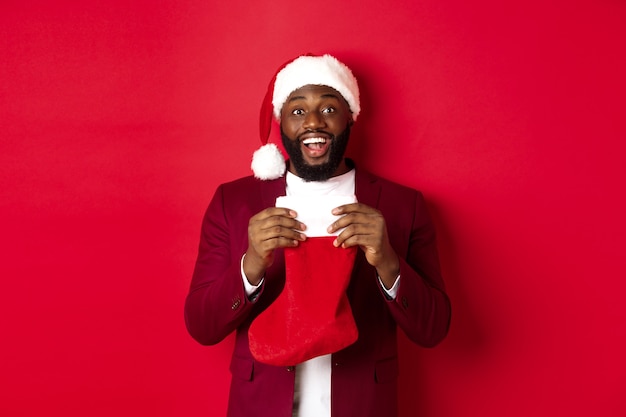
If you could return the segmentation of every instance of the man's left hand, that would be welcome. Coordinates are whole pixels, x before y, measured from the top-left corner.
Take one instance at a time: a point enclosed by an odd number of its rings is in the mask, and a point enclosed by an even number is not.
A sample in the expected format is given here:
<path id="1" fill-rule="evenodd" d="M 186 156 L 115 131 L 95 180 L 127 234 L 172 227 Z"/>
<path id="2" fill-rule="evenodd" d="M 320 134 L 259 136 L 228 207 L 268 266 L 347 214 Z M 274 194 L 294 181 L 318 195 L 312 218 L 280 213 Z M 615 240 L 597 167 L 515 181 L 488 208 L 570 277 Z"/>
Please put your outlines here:
<path id="1" fill-rule="evenodd" d="M 332 234 L 338 230 L 343 229 L 334 242 L 335 247 L 345 247 L 359 246 L 364 252 L 368 263 L 375 267 L 383 283 L 387 289 L 391 288 L 399 273 L 399 260 L 397 255 L 389 242 L 385 220 L 381 212 L 369 206 L 359 203 L 343 205 L 333 209 L 332 213 L 341 217 L 329 226 L 328 232 Z"/>

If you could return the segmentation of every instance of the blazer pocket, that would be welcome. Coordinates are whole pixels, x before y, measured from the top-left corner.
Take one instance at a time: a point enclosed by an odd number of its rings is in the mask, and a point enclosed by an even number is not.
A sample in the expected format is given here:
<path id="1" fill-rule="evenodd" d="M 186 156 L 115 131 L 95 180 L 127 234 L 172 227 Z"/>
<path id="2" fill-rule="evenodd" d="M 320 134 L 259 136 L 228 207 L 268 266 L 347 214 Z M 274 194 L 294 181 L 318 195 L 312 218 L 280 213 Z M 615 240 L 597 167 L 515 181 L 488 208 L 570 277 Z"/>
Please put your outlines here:
<path id="1" fill-rule="evenodd" d="M 236 378 L 247 381 L 251 381 L 253 377 L 254 369 L 254 361 L 251 359 L 234 356 L 233 357 L 230 364 L 230 371 L 233 377 Z"/>
<path id="2" fill-rule="evenodd" d="M 392 358 L 384 359 L 376 362 L 375 367 L 375 383 L 387 383 L 392 382 L 396 380 L 398 376 L 399 370 L 398 357 L 394 357 Z"/>

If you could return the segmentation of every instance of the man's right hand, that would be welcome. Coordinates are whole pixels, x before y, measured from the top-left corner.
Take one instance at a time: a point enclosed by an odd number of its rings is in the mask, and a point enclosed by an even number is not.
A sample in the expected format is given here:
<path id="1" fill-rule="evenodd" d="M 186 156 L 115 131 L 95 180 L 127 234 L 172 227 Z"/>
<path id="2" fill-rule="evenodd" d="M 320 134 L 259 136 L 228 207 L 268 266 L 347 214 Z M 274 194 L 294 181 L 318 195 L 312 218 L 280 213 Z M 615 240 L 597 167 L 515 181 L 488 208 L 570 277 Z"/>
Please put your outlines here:
<path id="1" fill-rule="evenodd" d="M 274 252 L 275 248 L 296 247 L 302 241 L 306 240 L 306 235 L 301 232 L 307 229 L 305 225 L 295 219 L 297 215 L 295 211 L 286 208 L 272 207 L 264 210 L 252 217 L 249 222 L 248 231 L 248 247 L 243 263 L 244 272 L 251 285 L 258 285 L 266 270 L 274 261 Z"/>

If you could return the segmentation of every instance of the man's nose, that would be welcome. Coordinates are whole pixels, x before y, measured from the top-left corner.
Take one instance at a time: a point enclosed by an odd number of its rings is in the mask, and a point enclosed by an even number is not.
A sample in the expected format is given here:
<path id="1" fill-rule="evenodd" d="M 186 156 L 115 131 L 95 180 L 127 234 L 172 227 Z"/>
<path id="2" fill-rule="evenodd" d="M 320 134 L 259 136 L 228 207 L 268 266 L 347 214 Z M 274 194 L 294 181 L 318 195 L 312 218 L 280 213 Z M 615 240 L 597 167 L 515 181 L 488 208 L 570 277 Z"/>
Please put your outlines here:
<path id="1" fill-rule="evenodd" d="M 326 125 L 325 121 L 322 115 L 318 112 L 308 112 L 305 117 L 303 127 L 308 130 L 313 130 L 318 129 Z"/>

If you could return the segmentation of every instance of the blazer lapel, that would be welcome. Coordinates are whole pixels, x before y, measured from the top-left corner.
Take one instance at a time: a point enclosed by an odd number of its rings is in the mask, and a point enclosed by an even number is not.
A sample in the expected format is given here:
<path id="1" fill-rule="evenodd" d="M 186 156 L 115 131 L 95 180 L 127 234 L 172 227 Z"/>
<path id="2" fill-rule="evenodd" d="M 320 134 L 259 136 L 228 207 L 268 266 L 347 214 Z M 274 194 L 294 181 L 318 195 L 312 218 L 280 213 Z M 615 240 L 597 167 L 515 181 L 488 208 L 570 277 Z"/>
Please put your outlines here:
<path id="1" fill-rule="evenodd" d="M 378 209 L 380 193 L 380 184 L 378 178 L 366 171 L 360 170 L 356 167 L 355 188 L 355 193 L 359 202 Z"/>
<path id="2" fill-rule="evenodd" d="M 359 170 L 357 166 L 355 176 L 355 192 L 358 202 L 367 205 L 371 207 L 378 208 L 380 199 L 381 187 L 379 179 L 375 176 L 366 171 Z M 373 269 L 367 262 L 366 258 L 362 250 L 358 250 L 352 274 L 353 277 L 360 277 L 360 274 L 365 274 L 372 273 Z M 351 301 L 355 294 L 355 290 L 359 286 L 355 283 L 361 280 L 357 279 L 352 279 L 347 290 L 348 297 Z M 368 272 L 364 272 L 364 269 L 369 269 Z"/>
<path id="3" fill-rule="evenodd" d="M 264 208 L 274 207 L 275 205 L 276 198 L 280 196 L 284 196 L 286 192 L 286 179 L 284 175 L 280 178 L 275 180 L 267 181 L 260 181 L 260 189 L 262 202 Z"/>

